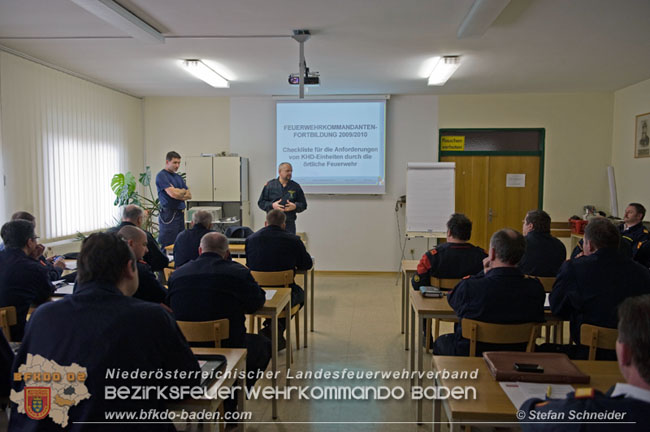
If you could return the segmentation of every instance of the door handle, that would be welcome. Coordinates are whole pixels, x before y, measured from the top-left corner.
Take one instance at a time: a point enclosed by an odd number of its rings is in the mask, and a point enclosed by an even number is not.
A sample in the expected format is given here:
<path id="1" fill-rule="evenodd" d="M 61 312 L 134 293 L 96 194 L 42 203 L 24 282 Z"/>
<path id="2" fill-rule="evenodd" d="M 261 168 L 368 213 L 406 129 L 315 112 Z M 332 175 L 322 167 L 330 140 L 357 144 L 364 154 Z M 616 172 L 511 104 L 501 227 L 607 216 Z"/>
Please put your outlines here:
<path id="1" fill-rule="evenodd" d="M 490 207 L 488 210 L 488 222 L 491 223 L 492 221 L 493 215 L 493 211 Z"/>

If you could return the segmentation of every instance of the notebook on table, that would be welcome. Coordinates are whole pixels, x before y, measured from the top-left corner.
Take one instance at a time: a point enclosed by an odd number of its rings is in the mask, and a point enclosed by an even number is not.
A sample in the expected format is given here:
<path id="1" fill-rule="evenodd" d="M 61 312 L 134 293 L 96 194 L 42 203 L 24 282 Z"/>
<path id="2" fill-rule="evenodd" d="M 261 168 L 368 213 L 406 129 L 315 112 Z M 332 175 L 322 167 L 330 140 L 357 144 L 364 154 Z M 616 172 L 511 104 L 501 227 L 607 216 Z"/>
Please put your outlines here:
<path id="1" fill-rule="evenodd" d="M 558 353 L 536 353 L 501 351 L 488 351 L 483 353 L 483 357 L 492 376 L 498 381 L 513 381 L 547 383 L 575 383 L 586 384 L 590 382 L 590 376 L 583 373 L 578 368 L 569 358 L 566 354 Z M 527 372 L 515 369 L 515 363 L 531 365 L 538 365 L 544 372 Z"/>
<path id="2" fill-rule="evenodd" d="M 218 378 L 217 373 L 225 371 L 227 364 L 226 356 L 219 354 L 204 354 L 202 355 L 195 355 L 198 361 L 202 373 L 200 385 L 205 388 L 206 388 Z"/>

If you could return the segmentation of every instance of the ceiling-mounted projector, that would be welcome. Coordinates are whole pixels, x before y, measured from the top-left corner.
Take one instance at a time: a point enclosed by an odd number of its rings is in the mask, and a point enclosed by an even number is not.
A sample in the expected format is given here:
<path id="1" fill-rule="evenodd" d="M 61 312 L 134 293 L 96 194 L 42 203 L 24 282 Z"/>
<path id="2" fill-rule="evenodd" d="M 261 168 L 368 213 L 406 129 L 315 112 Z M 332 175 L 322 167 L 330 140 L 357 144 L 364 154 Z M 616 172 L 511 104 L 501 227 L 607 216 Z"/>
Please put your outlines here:
<path id="1" fill-rule="evenodd" d="M 305 76 L 304 81 L 304 85 L 312 86 L 316 86 L 320 85 L 320 76 L 319 72 L 308 72 Z M 288 78 L 288 83 L 292 85 L 299 85 L 299 81 L 300 73 L 291 73 Z"/>

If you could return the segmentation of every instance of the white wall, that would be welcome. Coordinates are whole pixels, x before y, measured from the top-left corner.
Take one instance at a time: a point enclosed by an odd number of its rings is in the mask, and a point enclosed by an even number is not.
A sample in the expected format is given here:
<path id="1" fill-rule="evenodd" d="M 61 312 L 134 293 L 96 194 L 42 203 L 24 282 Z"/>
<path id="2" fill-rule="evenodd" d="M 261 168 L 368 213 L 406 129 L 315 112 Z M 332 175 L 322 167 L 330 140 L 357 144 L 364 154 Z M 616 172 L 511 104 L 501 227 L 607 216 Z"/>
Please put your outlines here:
<path id="1" fill-rule="evenodd" d="M 397 198 L 406 193 L 406 163 L 412 161 L 437 161 L 437 96 L 395 96 L 388 101 L 387 110 L 386 176 L 387 180 L 386 194 L 382 196 L 331 196 L 307 195 L 308 209 L 297 217 L 297 230 L 307 233 L 310 253 L 316 258 L 318 270 L 359 271 L 397 271 L 400 263 L 400 242 L 404 239 L 398 236 L 398 226 L 394 209 Z M 264 214 L 255 204 L 265 182 L 277 176 L 275 162 L 275 101 L 269 97 L 244 97 L 231 99 L 230 132 L 231 141 L 230 150 L 250 159 L 251 202 L 255 230 L 263 226 Z M 427 244 L 423 241 L 411 240 L 406 247 L 408 253 L 411 248 L 415 249 L 415 258 L 419 258 Z M 401 235 L 404 235 L 404 208 L 398 212 Z"/>
<path id="2" fill-rule="evenodd" d="M 551 215 L 553 220 L 565 220 L 574 214 L 583 215 L 582 205 L 591 204 L 609 213 L 609 197 L 606 168 L 611 162 L 611 148 L 613 105 L 613 93 L 587 93 L 583 94 L 512 94 L 440 96 L 439 105 L 439 128 L 546 128 L 545 147 L 543 208 Z"/>
<path id="3" fill-rule="evenodd" d="M 145 165 L 150 165 L 154 175 L 164 167 L 166 152 L 173 150 L 179 152 L 182 157 L 191 156 L 198 156 L 202 153 L 219 153 L 223 151 L 229 152 L 229 98 L 225 97 L 146 97 L 144 101 L 145 155 Z"/>
<path id="4" fill-rule="evenodd" d="M 640 114 L 650 113 L 650 79 L 614 92 L 614 118 L 612 148 L 612 163 L 614 167 L 617 186 L 619 215 L 621 217 L 627 204 L 631 202 L 641 202 L 646 208 L 650 208 L 650 197 L 648 193 L 648 185 L 650 185 L 650 158 L 634 158 L 635 128 L 635 117 Z M 648 221 L 649 216 L 645 216 Z"/>

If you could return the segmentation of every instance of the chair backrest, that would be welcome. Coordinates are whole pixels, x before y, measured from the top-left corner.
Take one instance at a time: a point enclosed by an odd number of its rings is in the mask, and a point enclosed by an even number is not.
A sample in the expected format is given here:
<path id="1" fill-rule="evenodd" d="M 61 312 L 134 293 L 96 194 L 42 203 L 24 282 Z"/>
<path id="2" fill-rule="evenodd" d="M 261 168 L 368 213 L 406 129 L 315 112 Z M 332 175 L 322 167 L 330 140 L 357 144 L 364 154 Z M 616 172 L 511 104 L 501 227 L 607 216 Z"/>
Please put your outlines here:
<path id="1" fill-rule="evenodd" d="M 175 268 L 165 267 L 164 269 L 163 267 L 163 272 L 165 279 L 165 281 L 169 281 L 169 279 L 172 274 L 175 270 Z"/>
<path id="2" fill-rule="evenodd" d="M 580 338 L 581 344 L 589 346 L 589 355 L 588 360 L 595 360 L 596 354 L 597 348 L 615 350 L 616 348 L 616 342 L 618 337 L 618 333 L 617 329 L 613 329 L 586 324 L 582 324 L 580 328 Z"/>
<path id="3" fill-rule="evenodd" d="M 0 327 L 4 333 L 4 334 L 8 342 L 12 342 L 10 331 L 10 327 L 17 324 L 17 319 L 16 308 L 13 306 L 9 306 L 0 308 Z"/>
<path id="4" fill-rule="evenodd" d="M 183 334 L 188 342 L 214 342 L 216 348 L 221 348 L 221 341 L 229 338 L 229 319 L 218 319 L 220 320 L 194 322 L 188 321 L 176 321 Z"/>
<path id="5" fill-rule="evenodd" d="M 244 226 L 235 226 L 231 227 L 228 227 L 224 233 L 226 237 L 231 238 L 246 238 L 254 233 L 252 229 L 248 227 Z"/>
<path id="6" fill-rule="evenodd" d="M 501 344 L 506 344 L 527 343 L 526 352 L 532 352 L 537 331 L 536 330 L 538 323 L 506 324 L 499 324 L 489 323 L 468 319 L 462 319 L 461 324 L 463 337 L 470 340 L 470 351 L 469 356 L 472 357 L 476 355 L 476 343 L 479 342 Z"/>
<path id="7" fill-rule="evenodd" d="M 294 274 L 293 270 L 285 270 L 283 271 L 264 272 L 256 271 L 251 271 L 252 276 L 260 286 L 273 287 L 283 287 L 288 288 L 290 284 L 294 282 Z"/>
<path id="8" fill-rule="evenodd" d="M 438 288 L 442 290 L 450 290 L 454 288 L 462 279 L 458 278 L 441 278 L 431 277 L 430 280 L 431 285 Z"/>
<path id="9" fill-rule="evenodd" d="M 544 288 L 544 291 L 549 293 L 552 292 L 553 286 L 555 282 L 556 278 L 557 277 L 537 277 L 537 278 L 542 284 Z"/>

